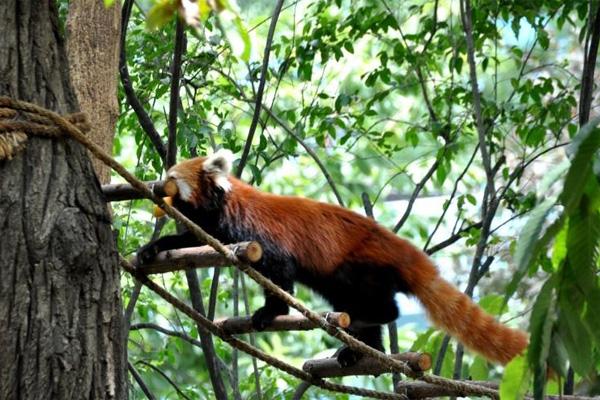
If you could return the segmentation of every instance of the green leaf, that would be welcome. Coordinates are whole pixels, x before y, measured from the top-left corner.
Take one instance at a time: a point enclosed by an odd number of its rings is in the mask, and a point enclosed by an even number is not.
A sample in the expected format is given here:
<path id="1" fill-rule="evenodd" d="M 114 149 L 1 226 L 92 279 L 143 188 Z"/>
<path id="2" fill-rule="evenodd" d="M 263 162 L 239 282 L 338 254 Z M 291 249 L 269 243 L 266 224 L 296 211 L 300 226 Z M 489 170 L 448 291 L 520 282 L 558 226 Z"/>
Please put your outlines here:
<path id="1" fill-rule="evenodd" d="M 525 356 L 521 356 L 515 357 L 505 368 L 500 387 L 500 400 L 514 400 L 523 399 L 527 391 L 530 376 L 530 372 L 527 367 Z"/>
<path id="2" fill-rule="evenodd" d="M 596 287 L 596 275 L 595 275 L 600 245 L 600 214 L 594 210 L 590 212 L 582 209 L 570 217 L 567 238 L 567 256 L 569 260 L 569 265 L 573 267 L 574 275 L 578 287 L 585 295 Z M 582 202 L 586 203 L 587 195 L 582 196 Z M 583 204 L 581 208 L 587 208 Z"/>
<path id="3" fill-rule="evenodd" d="M 474 360 L 469 369 L 469 374 L 472 380 L 487 380 L 489 376 L 489 366 L 487 361 L 483 357 L 476 356 Z"/>
<path id="4" fill-rule="evenodd" d="M 566 376 L 567 372 L 568 354 L 560 336 L 560 335 L 555 332 L 553 332 L 550 348 L 548 356 L 548 364 L 551 368 L 562 376 Z"/>
<path id="5" fill-rule="evenodd" d="M 528 361 L 534 375 L 534 395 L 535 399 L 539 399 L 543 398 L 547 368 L 546 368 L 550 345 L 552 329 L 555 321 L 555 305 L 556 301 L 554 292 L 555 282 L 552 277 L 546 281 L 539 294 L 533 306 L 531 316 L 529 330 L 531 334 L 528 355 Z"/>
<path id="6" fill-rule="evenodd" d="M 572 367 L 577 373 L 583 376 L 588 374 L 593 366 L 591 338 L 585 326 L 584 325 L 578 312 L 569 306 L 569 301 L 565 299 L 564 301 L 561 301 L 561 311 L 559 315 L 559 320 L 558 325 L 561 338 L 569 355 L 569 359 Z"/>
<path id="7" fill-rule="evenodd" d="M 147 15 L 146 25 L 149 30 L 153 30 L 158 29 L 162 27 L 168 23 L 173 17 L 176 14 L 177 6 L 174 1 L 170 0 L 160 0 L 150 9 Z"/>
<path id="8" fill-rule="evenodd" d="M 504 299 L 502 295 L 491 294 L 493 295 L 488 295 L 481 299 L 479 302 L 480 307 L 488 313 L 492 315 L 501 315 L 504 304 Z"/>
<path id="9" fill-rule="evenodd" d="M 527 272 L 531 263 L 536 259 L 540 249 L 544 247 L 546 243 L 550 241 L 551 237 L 545 238 L 544 241 L 538 239 L 547 217 L 553 208 L 555 203 L 553 199 L 547 199 L 533 210 L 520 236 L 517 246 L 515 257 L 517 264 L 517 268 L 513 278 L 506 289 L 505 302 L 512 296 L 521 280 Z"/>
<path id="10" fill-rule="evenodd" d="M 570 147 L 571 153 L 574 155 L 571 161 L 571 166 L 566 177 L 563 191 L 560 197 L 562 204 L 565 206 L 567 214 L 571 214 L 573 210 L 578 204 L 592 171 L 592 161 L 594 156 L 600 145 L 600 133 L 596 128 L 600 121 L 600 117 L 596 117 L 583 127 L 580 130 L 573 140 Z"/>

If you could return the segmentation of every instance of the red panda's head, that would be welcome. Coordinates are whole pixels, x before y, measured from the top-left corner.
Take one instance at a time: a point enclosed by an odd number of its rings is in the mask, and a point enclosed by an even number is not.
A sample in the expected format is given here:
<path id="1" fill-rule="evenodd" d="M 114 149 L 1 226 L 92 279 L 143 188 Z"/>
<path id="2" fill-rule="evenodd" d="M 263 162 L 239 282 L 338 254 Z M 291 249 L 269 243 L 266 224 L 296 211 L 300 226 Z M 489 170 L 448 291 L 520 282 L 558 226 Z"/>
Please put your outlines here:
<path id="1" fill-rule="evenodd" d="M 207 157 L 199 157 L 183 161 L 170 168 L 167 173 L 167 181 L 173 181 L 177 185 L 178 195 L 180 199 L 197 207 L 202 203 L 202 200 L 216 189 L 219 189 L 225 192 L 231 191 L 231 183 L 228 177 L 232 167 L 233 155 L 229 150 L 222 149 Z"/>

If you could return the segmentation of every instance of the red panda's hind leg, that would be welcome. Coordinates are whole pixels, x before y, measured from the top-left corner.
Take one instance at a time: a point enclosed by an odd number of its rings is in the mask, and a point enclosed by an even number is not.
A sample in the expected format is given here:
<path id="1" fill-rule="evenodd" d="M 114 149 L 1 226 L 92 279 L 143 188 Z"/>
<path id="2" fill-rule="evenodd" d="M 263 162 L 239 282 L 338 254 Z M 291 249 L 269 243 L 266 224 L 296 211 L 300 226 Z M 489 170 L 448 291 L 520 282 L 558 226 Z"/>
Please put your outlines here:
<path id="1" fill-rule="evenodd" d="M 381 325 L 375 325 L 373 326 L 367 326 L 359 328 L 349 328 L 348 332 L 357 339 L 374 348 L 385 353 L 382 340 Z M 357 363 L 363 356 L 363 354 L 357 352 L 346 345 L 343 345 L 334 355 L 341 367 L 348 367 Z"/>
<path id="2" fill-rule="evenodd" d="M 251 318 L 253 328 L 258 331 L 265 330 L 273 321 L 276 316 L 281 315 L 285 315 L 289 313 L 289 306 L 285 302 L 271 294 L 265 293 L 265 305 L 255 311 Z"/>

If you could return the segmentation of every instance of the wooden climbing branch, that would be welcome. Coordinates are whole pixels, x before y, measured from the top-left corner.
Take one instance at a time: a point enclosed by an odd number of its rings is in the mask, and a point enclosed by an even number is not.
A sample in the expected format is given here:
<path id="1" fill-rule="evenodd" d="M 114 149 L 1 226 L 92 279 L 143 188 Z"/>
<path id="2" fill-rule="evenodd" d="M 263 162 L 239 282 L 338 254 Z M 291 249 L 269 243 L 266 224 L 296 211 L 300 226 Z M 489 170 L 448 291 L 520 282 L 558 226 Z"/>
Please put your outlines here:
<path id="1" fill-rule="evenodd" d="M 264 331 L 289 331 L 310 330 L 320 328 L 316 323 L 301 315 L 282 315 L 276 317 L 271 325 L 267 327 Z M 235 317 L 225 319 L 215 320 L 214 323 L 228 334 L 241 334 L 253 332 L 255 331 L 252 325 L 250 317 Z M 342 328 L 347 328 L 350 324 L 350 317 L 347 313 L 339 312 L 326 312 L 321 314 L 328 322 L 335 326 Z"/>
<path id="2" fill-rule="evenodd" d="M 139 266 L 138 270 L 147 274 L 151 274 L 164 273 L 197 268 L 206 268 L 210 267 L 230 265 L 231 263 L 223 254 L 218 252 L 213 247 L 207 246 L 184 248 L 164 251 L 159 253 L 153 262 Z M 246 262 L 255 262 L 261 259 L 262 255 L 262 248 L 258 242 L 252 241 L 227 245 L 226 247 L 238 257 Z"/>
<path id="3" fill-rule="evenodd" d="M 316 377 L 324 378 L 329 377 L 337 377 L 355 375 L 372 375 L 377 376 L 384 373 L 393 372 L 375 358 L 366 356 L 359 360 L 355 365 L 348 367 L 341 367 L 336 358 L 330 358 L 310 360 L 306 361 L 302 367 L 304 371 Z M 407 363 L 414 372 L 423 372 L 429 370 L 432 364 L 432 357 L 429 353 L 408 352 L 390 355 L 393 359 Z M 431 386 L 440 389 L 436 384 Z"/>
<path id="4" fill-rule="evenodd" d="M 130 200 L 148 198 L 132 185 L 125 183 L 119 183 L 117 184 L 108 184 L 102 185 L 102 190 L 107 202 Z M 162 197 L 167 196 L 164 189 L 165 181 L 159 180 L 161 181 L 151 181 L 143 182 L 149 190 L 151 190 L 156 195 Z"/>

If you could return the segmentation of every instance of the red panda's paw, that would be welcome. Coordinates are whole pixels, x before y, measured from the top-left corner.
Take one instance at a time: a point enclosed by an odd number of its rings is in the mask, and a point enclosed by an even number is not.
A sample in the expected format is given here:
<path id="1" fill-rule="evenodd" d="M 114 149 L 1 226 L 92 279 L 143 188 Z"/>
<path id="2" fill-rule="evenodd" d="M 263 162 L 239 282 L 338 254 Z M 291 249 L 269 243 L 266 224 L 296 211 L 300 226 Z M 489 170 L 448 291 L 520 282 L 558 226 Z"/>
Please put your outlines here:
<path id="1" fill-rule="evenodd" d="M 353 350 L 349 346 L 344 345 L 344 346 L 337 350 L 334 355 L 337 359 L 338 362 L 342 368 L 349 367 L 355 365 L 364 355 Z"/>
<path id="2" fill-rule="evenodd" d="M 155 244 L 154 242 L 150 242 L 144 246 L 139 249 L 137 253 L 137 261 L 138 265 L 148 264 L 153 261 L 156 257 L 160 250 Z"/>
<path id="3" fill-rule="evenodd" d="M 251 318 L 252 325 L 255 331 L 264 331 L 267 327 L 271 325 L 275 317 L 283 314 L 277 310 L 266 306 L 264 306 L 255 311 Z"/>

